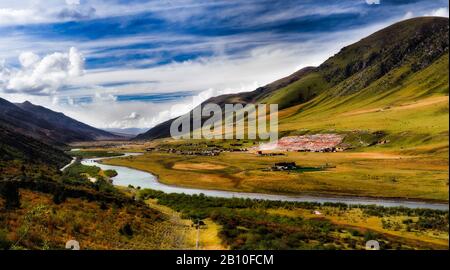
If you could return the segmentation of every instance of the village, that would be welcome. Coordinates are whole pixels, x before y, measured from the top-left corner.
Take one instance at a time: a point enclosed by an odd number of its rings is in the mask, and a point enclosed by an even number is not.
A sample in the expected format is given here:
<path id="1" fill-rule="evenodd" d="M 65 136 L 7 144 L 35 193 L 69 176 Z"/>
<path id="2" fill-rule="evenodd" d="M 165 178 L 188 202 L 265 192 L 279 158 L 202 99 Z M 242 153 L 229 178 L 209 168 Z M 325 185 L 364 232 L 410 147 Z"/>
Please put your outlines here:
<path id="1" fill-rule="evenodd" d="M 221 145 L 198 143 L 191 143 L 168 146 L 167 144 L 159 147 L 150 147 L 146 148 L 146 152 L 163 152 L 184 155 L 207 156 L 217 156 L 224 152 L 248 152 L 255 153 L 259 156 L 282 156 L 286 154 L 282 152 L 296 151 L 294 152 L 340 152 L 349 149 L 349 147 L 343 144 L 344 135 L 334 134 L 313 134 L 315 135 L 292 136 L 283 137 L 275 143 L 262 143 L 256 146 L 256 142 L 252 142 L 253 145 L 249 147 L 244 147 L 244 143 L 248 143 L 248 140 L 243 143 L 231 143 L 228 147 Z M 268 144 L 275 146 L 267 147 Z"/>

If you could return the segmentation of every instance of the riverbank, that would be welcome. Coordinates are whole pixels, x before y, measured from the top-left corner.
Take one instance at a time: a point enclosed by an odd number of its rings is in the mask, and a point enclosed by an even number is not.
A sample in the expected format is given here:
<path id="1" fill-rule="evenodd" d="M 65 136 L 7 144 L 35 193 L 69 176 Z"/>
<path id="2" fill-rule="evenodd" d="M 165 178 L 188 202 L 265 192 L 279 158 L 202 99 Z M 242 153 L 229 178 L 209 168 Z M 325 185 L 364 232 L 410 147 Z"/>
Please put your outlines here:
<path id="1" fill-rule="evenodd" d="M 241 192 L 294 195 L 303 194 L 319 194 L 329 196 L 356 196 L 374 198 L 407 198 L 423 201 L 448 202 L 448 167 L 443 160 L 439 160 L 429 157 L 409 156 L 392 153 L 357 152 L 329 153 L 310 153 L 286 152 L 284 156 L 260 156 L 256 153 L 244 152 L 226 152 L 214 157 L 185 155 L 160 151 L 155 151 L 130 159 L 117 159 L 104 161 L 109 164 L 129 167 L 149 172 L 158 176 L 161 182 L 168 185 L 204 189 L 214 189 Z M 295 162 L 298 166 L 307 167 L 328 167 L 324 170 L 313 172 L 299 172 L 266 170 L 281 162 Z"/>
<path id="2" fill-rule="evenodd" d="M 238 192 L 206 189 L 190 188 L 168 185 L 159 182 L 156 176 L 148 172 L 123 166 L 105 164 L 104 161 L 108 160 L 108 163 L 122 163 L 117 161 L 129 160 L 132 157 L 141 156 L 143 153 L 127 153 L 119 158 L 109 157 L 86 159 L 82 160 L 82 165 L 94 165 L 99 167 L 103 170 L 114 170 L 119 174 L 113 180 L 114 185 L 126 186 L 131 185 L 135 187 L 148 188 L 169 193 L 182 193 L 190 195 L 198 194 L 203 194 L 207 196 L 226 198 L 244 198 L 260 200 L 282 201 L 301 202 L 334 203 L 341 203 L 355 205 L 377 205 L 387 207 L 427 208 L 430 209 L 445 210 L 449 209 L 448 204 L 422 201 L 418 201 L 407 199 L 381 199 L 377 198 L 361 197 L 325 196 L 313 196 L 309 195 L 293 196 L 270 194 L 256 193 Z M 100 164 L 98 161 L 102 161 Z"/>

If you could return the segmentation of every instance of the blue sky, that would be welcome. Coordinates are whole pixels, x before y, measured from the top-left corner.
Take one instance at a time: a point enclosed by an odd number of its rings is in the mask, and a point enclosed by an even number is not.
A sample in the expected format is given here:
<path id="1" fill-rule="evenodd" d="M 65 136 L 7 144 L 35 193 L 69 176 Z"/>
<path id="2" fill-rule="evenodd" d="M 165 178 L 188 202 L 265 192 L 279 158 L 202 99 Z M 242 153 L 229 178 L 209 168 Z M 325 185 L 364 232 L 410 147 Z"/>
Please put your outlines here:
<path id="1" fill-rule="evenodd" d="M 342 0 L 338 1 L 250 0 L 219 0 L 215 1 L 193 0 L 130 1 L 118 0 L 16 0 L 0 2 L 0 96 L 17 102 L 28 100 L 54 109 L 98 127 L 150 127 L 162 121 L 185 112 L 210 96 L 251 90 L 296 71 L 302 67 L 319 64 L 344 46 L 352 43 L 371 33 L 397 21 L 418 16 L 448 16 L 448 0 Z"/>

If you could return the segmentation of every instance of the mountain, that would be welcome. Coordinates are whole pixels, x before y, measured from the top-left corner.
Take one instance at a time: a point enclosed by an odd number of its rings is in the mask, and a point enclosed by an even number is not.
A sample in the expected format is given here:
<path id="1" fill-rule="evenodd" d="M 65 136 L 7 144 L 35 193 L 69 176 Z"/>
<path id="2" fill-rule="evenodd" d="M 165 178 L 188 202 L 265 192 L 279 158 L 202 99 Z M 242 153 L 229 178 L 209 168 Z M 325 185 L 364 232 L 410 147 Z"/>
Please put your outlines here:
<path id="1" fill-rule="evenodd" d="M 229 94 L 213 97 L 204 102 L 199 106 L 201 106 L 207 103 L 214 103 L 219 105 L 223 108 L 225 104 L 234 104 L 239 103 L 244 104 L 255 103 L 260 100 L 268 96 L 272 93 L 281 88 L 287 86 L 292 83 L 300 79 L 308 74 L 314 70 L 314 67 L 306 67 L 288 76 L 265 86 L 258 88 L 254 91 L 241 93 L 237 94 Z M 168 137 L 170 136 L 170 126 L 174 118 L 164 122 L 157 125 L 148 131 L 144 133 L 140 134 L 133 139 L 135 140 L 149 140 Z"/>
<path id="2" fill-rule="evenodd" d="M 0 125 L 0 172 L 2 167 L 9 169 L 17 167 L 17 162 L 19 161 L 23 164 L 34 164 L 38 163 L 42 164 L 46 164 L 46 166 L 53 166 L 56 168 L 61 168 L 72 159 L 61 150 L 39 141 L 30 137 L 14 131 Z M 8 161 L 12 161 L 16 161 L 16 166 L 12 165 L 6 165 Z"/>
<path id="3" fill-rule="evenodd" d="M 103 130 L 119 136 L 132 138 L 133 137 L 148 130 L 149 129 L 141 128 L 104 128 Z"/>
<path id="4" fill-rule="evenodd" d="M 25 135 L 49 144 L 61 145 L 76 141 L 107 140 L 120 139 L 121 137 L 85 124 L 68 117 L 61 113 L 55 112 L 44 107 L 35 105 L 29 102 L 14 104 L 4 99 L 0 98 L 0 125 L 11 131 Z"/>
<path id="5" fill-rule="evenodd" d="M 204 102 L 200 106 L 209 103 L 217 103 L 221 105 L 225 103 L 267 103 L 279 105 L 280 132 L 285 135 L 294 133 L 304 129 L 319 131 L 332 129 L 341 132 L 364 128 L 371 130 L 384 129 L 374 124 L 381 119 L 370 119 L 367 125 L 367 119 L 360 119 L 356 122 L 349 120 L 356 117 L 345 114 L 355 110 L 379 110 L 394 106 L 416 102 L 440 95 L 448 98 L 448 37 L 449 23 L 448 18 L 438 17 L 421 17 L 398 22 L 346 47 L 319 66 L 305 68 L 287 77 L 251 92 L 215 97 Z M 158 125 L 146 132 L 137 136 L 135 140 L 148 140 L 168 137 L 172 119 Z M 398 125 L 400 121 L 407 121 L 407 118 L 393 121 L 391 125 Z M 337 123 L 348 121 L 337 130 Z"/>

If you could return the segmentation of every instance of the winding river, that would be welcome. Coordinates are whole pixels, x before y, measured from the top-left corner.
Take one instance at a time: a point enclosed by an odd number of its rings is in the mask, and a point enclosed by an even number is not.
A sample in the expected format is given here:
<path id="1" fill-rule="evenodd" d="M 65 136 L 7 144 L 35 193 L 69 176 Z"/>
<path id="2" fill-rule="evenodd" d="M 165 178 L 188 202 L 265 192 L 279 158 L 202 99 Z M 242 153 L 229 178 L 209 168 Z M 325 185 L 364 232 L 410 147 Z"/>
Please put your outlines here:
<path id="1" fill-rule="evenodd" d="M 125 155 L 121 156 L 84 159 L 80 162 L 84 165 L 97 166 L 104 170 L 114 170 L 119 174 L 112 179 L 114 184 L 120 186 L 125 186 L 132 185 L 135 187 L 147 188 L 162 191 L 166 193 L 182 193 L 192 195 L 197 194 L 202 194 L 213 197 L 234 198 L 242 198 L 266 200 L 274 200 L 298 202 L 338 203 L 368 205 L 375 205 L 387 207 L 393 207 L 422 208 L 444 210 L 449 210 L 449 204 L 441 203 L 435 203 L 402 199 L 384 199 L 360 197 L 343 197 L 321 196 L 311 196 L 307 195 L 295 196 L 255 193 L 238 192 L 214 190 L 200 189 L 179 187 L 167 185 L 159 182 L 156 176 L 150 173 L 126 167 L 109 165 L 104 164 L 97 161 L 114 158 L 122 158 L 132 156 L 142 155 L 142 153 L 125 153 Z"/>

